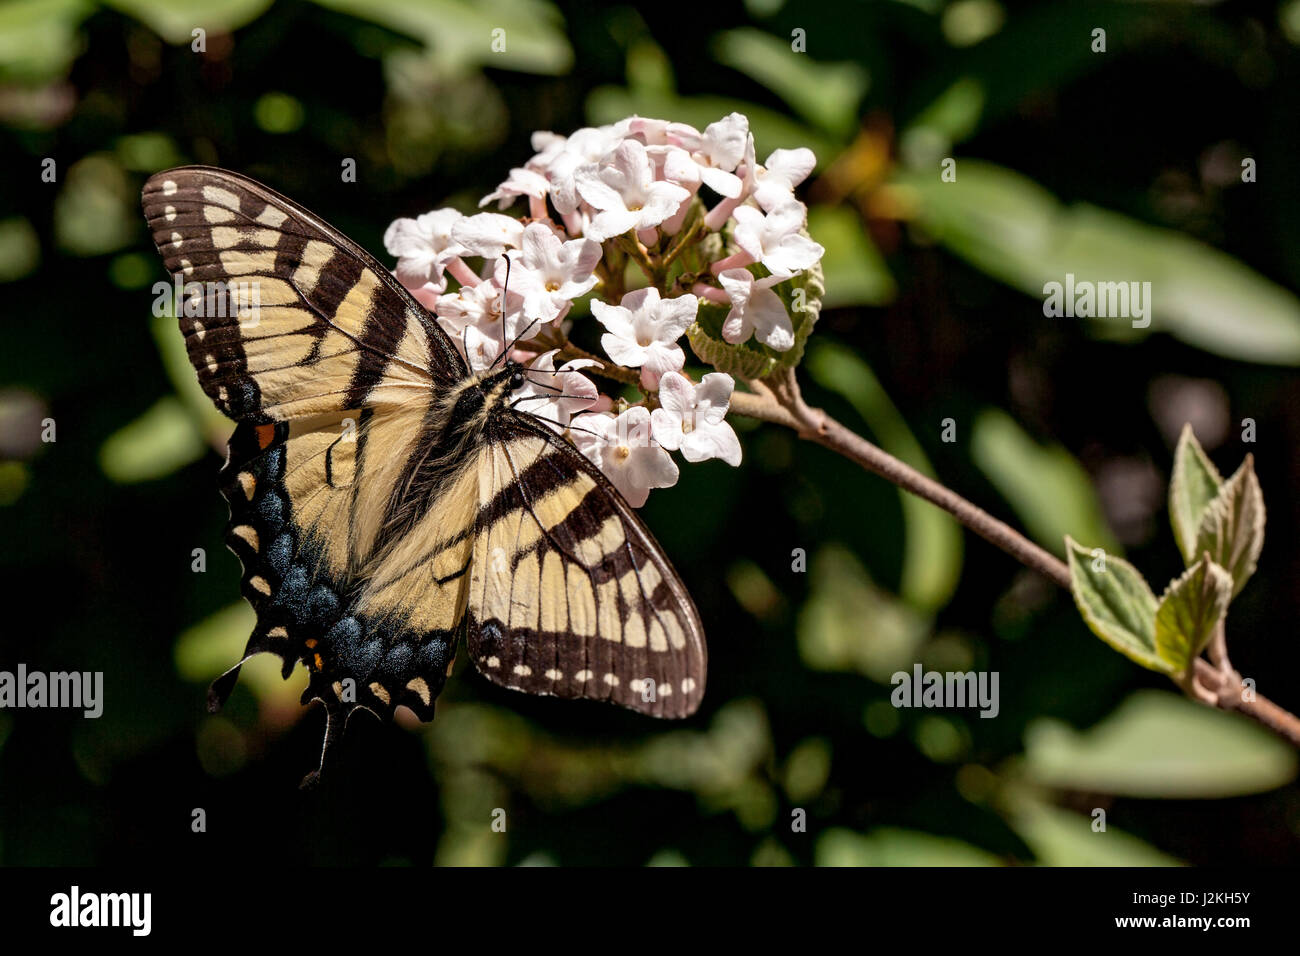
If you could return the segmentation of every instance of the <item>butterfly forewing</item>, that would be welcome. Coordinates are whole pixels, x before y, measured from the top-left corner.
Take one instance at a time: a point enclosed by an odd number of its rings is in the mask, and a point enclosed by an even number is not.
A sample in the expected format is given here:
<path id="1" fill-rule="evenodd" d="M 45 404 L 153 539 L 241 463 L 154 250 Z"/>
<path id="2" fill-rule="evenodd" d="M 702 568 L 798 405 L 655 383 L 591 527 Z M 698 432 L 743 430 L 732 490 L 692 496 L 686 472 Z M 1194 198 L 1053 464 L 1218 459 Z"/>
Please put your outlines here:
<path id="1" fill-rule="evenodd" d="M 258 183 L 225 171 L 186 166 L 153 176 L 143 190 L 144 213 L 168 269 L 184 285 L 179 320 L 200 383 L 219 408 L 235 419 L 267 420 L 301 418 L 385 401 L 398 402 L 431 383 L 446 386 L 464 377 L 464 364 L 428 314 L 370 255 L 309 213 Z"/>

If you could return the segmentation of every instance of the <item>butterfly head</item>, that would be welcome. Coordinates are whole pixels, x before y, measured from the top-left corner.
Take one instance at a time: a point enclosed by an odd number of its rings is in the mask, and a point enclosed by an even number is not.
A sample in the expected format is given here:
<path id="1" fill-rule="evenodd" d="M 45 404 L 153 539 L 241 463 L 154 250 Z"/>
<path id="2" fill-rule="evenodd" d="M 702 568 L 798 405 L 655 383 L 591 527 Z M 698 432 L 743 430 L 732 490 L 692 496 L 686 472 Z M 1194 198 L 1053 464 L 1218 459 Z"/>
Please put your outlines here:
<path id="1" fill-rule="evenodd" d="M 486 394 L 508 394 L 522 387 L 525 381 L 524 367 L 519 362 L 512 360 L 507 360 L 499 370 L 484 372 L 479 380 L 479 388 Z"/>
<path id="2" fill-rule="evenodd" d="M 508 360 L 499 368 L 480 373 L 474 382 L 477 387 L 473 389 L 481 397 L 474 400 L 476 405 L 481 404 L 489 408 L 497 407 L 507 402 L 512 394 L 523 386 L 526 380 L 524 367 L 516 361 Z"/>

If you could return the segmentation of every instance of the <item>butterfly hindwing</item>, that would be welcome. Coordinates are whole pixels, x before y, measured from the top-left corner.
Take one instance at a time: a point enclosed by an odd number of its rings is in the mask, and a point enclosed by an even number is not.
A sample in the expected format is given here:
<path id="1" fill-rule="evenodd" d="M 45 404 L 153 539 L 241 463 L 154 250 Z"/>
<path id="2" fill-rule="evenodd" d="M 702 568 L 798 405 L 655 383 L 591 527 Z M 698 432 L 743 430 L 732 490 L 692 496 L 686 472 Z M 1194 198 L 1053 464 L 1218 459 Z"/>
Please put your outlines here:
<path id="1" fill-rule="evenodd" d="M 302 702 L 320 699 L 327 710 L 327 744 L 340 732 L 351 712 L 360 707 L 389 718 L 398 704 L 409 707 L 423 720 L 430 719 L 459 642 L 461 602 L 448 605 L 450 617 L 440 625 L 395 607 L 380 607 L 366 600 L 365 578 L 337 565 L 331 555 L 330 533 L 345 538 L 355 522 L 357 484 L 374 439 L 375 418 L 363 411 L 355 438 L 341 439 L 334 427 L 299 428 L 289 422 L 267 425 L 239 424 L 232 436 L 228 460 L 221 473 L 221 486 L 232 512 L 226 541 L 243 563 L 242 591 L 257 613 L 257 622 L 242 659 L 267 651 L 281 657 L 285 677 L 299 659 L 307 665 L 309 680 Z M 209 697 L 214 710 L 228 697 L 240 670 L 238 665 L 215 682 Z"/>
<path id="2" fill-rule="evenodd" d="M 706 657 L 702 626 L 689 594 L 644 524 L 589 460 L 544 425 L 511 412 L 491 434 L 480 456 L 480 508 L 469 590 L 468 652 L 479 671 L 495 683 L 530 693 L 607 700 L 657 717 L 685 717 L 696 710 L 704 692 Z"/>

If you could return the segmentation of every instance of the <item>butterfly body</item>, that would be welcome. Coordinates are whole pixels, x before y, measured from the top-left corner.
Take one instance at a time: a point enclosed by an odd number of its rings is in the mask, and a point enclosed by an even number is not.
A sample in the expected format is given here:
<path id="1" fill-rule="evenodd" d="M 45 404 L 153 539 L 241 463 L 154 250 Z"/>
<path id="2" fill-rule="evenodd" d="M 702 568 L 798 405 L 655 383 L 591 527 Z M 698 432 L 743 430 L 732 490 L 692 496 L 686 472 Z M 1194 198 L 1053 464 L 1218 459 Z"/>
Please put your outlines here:
<path id="1" fill-rule="evenodd" d="M 244 658 L 267 651 L 281 656 L 286 677 L 300 660 L 311 674 L 303 701 L 322 700 L 328 714 L 325 752 L 356 708 L 387 717 L 401 704 L 429 720 L 463 638 L 476 670 L 495 683 L 531 693 L 608 700 L 654 716 L 683 717 L 696 710 L 704 689 L 705 653 L 702 628 L 690 596 L 644 524 L 600 472 L 547 421 L 512 404 L 527 371 L 514 362 L 474 372 L 430 314 L 372 257 L 306 210 L 250 179 L 216 168 L 184 167 L 152 176 L 144 190 L 144 211 L 168 269 L 189 285 L 221 284 L 229 309 L 177 310 L 192 364 L 207 395 L 236 423 L 220 484 L 232 511 L 226 540 L 243 564 L 242 591 L 258 615 Z M 239 665 L 214 682 L 209 703 L 219 706 L 234 687 Z"/>

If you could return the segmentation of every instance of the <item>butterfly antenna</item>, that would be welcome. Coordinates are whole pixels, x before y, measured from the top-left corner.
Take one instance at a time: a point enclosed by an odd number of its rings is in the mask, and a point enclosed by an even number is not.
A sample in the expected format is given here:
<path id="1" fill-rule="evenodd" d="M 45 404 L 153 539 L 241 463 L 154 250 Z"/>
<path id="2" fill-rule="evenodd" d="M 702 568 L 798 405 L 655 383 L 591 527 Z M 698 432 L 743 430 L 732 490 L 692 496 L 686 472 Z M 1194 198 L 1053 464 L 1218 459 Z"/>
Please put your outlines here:
<path id="1" fill-rule="evenodd" d="M 532 395 L 530 396 L 523 396 L 512 401 L 509 407 L 512 409 L 519 404 L 526 401 L 535 401 L 544 400 L 548 401 L 553 400 L 553 396 L 545 395 Z"/>
<path id="2" fill-rule="evenodd" d="M 529 324 L 510 344 L 507 350 L 512 349 L 526 335 L 530 333 L 533 327 L 539 323 L 540 319 L 534 319 Z M 503 331 L 504 329 L 504 321 L 503 323 Z"/>
<path id="3" fill-rule="evenodd" d="M 567 425 L 556 420 L 545 416 L 532 413 L 530 416 L 538 420 L 548 422 L 569 431 L 578 431 L 598 437 L 602 437 L 601 433 L 580 426 L 574 425 L 571 420 Z"/>
<path id="4" fill-rule="evenodd" d="M 564 391 L 560 388 L 530 378 L 526 379 L 534 386 L 558 393 L 562 393 Z"/>
<path id="5" fill-rule="evenodd" d="M 495 367 L 498 361 L 504 361 L 508 351 L 506 344 L 507 294 L 512 261 L 504 251 L 501 256 L 506 262 L 506 273 L 500 298 L 500 307 L 502 327 L 501 338 L 503 348 L 497 360 L 493 361 L 490 368 Z"/>

